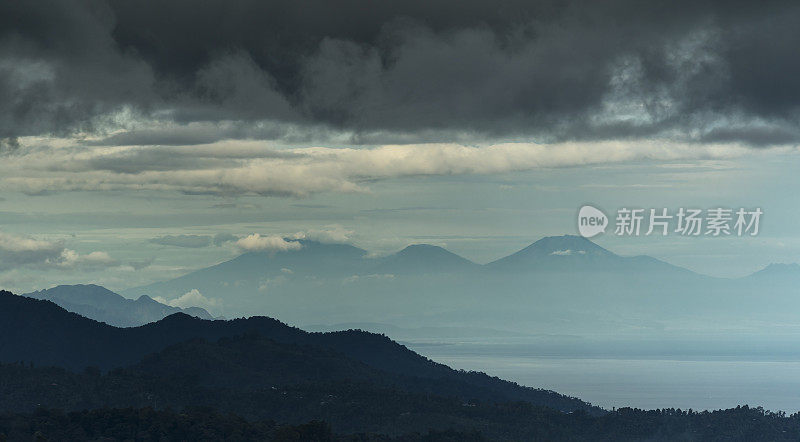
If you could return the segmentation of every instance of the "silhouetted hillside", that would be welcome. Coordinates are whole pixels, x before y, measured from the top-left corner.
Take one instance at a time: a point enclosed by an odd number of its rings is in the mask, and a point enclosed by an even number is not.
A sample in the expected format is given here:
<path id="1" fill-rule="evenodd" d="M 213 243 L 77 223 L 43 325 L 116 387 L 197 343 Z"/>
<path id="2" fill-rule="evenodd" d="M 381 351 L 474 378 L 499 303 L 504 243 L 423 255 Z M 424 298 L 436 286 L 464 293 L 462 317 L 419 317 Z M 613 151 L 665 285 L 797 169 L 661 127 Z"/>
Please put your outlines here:
<path id="1" fill-rule="evenodd" d="M 430 361 L 384 336 L 355 330 L 327 333 L 308 333 L 270 318 L 262 317 L 224 321 L 205 321 L 182 314 L 175 314 L 155 323 L 135 328 L 117 328 L 70 313 L 50 302 L 31 299 L 0 291 L 0 356 L 3 362 L 27 361 L 40 365 L 55 365 L 77 370 L 90 366 L 108 369 L 132 365 L 148 355 L 189 340 L 202 339 L 212 344 L 178 346 L 181 351 L 208 352 L 207 356 L 185 357 L 183 363 L 174 366 L 205 364 L 208 372 L 236 371 L 226 365 L 248 360 L 266 362 L 273 358 L 280 359 L 300 348 L 314 348 L 304 357 L 299 357 L 291 370 L 302 371 L 309 367 L 330 372 L 330 365 L 313 358 L 337 356 L 335 360 L 350 368 L 341 372 L 349 375 L 335 379 L 390 379 L 371 372 L 358 371 L 362 365 L 347 365 L 357 363 L 404 379 L 394 378 L 392 385 L 402 384 L 407 390 L 467 398 L 500 401 L 518 400 L 565 410 L 589 408 L 584 402 L 549 391 L 524 387 L 479 373 L 460 372 Z M 258 350 L 267 360 L 254 357 L 256 351 L 241 347 L 229 348 L 213 343 L 221 338 L 252 334 L 256 333 L 275 344 L 259 344 Z M 258 370 L 269 370 L 262 366 L 251 375 L 252 383 L 259 379 Z M 419 382 L 411 382 L 409 378 L 417 378 Z"/>
<path id="2" fill-rule="evenodd" d="M 0 365 L 5 394 L 0 396 L 0 410 L 15 409 L 0 413 L 0 440 L 108 440 L 182 440 L 381 441 L 471 442 L 485 440 L 657 441 L 796 441 L 800 435 L 800 415 L 787 416 L 747 406 L 711 412 L 697 412 L 669 409 L 648 411 L 625 408 L 599 415 L 582 412 L 566 413 L 522 403 L 465 403 L 436 396 L 406 394 L 396 390 L 383 390 L 367 386 L 341 383 L 337 386 L 314 385 L 249 391 L 204 388 L 191 381 L 178 383 L 143 377 L 121 370 L 104 375 L 88 371 L 80 375 L 57 369 L 39 369 L 13 365 Z M 202 405 L 175 407 L 178 403 L 213 404 L 214 408 Z M 36 400 L 47 407 L 29 411 Z M 23 384 L 25 395 L 16 394 Z M 51 404 L 62 404 L 57 410 Z"/>
<path id="3" fill-rule="evenodd" d="M 154 434 L 172 440 L 218 440 L 221 434 L 238 439 L 279 440 L 407 440 L 411 441 L 524 440 L 606 440 L 610 441 L 733 440 L 749 441 L 796 440 L 800 434 L 800 415 L 789 416 L 746 407 L 721 411 L 696 413 L 677 410 L 646 411 L 627 409 L 605 412 L 552 392 L 526 388 L 478 373 L 458 372 L 430 361 L 383 336 L 355 330 L 330 333 L 308 333 L 266 317 L 225 321 L 205 321 L 179 313 L 147 326 L 119 329 L 70 313 L 52 303 L 0 292 L 0 356 L 6 361 L 27 361 L 0 364 L 0 439 L 50 438 L 55 439 L 145 438 Z M 41 365 L 58 363 L 68 367 L 127 365 L 104 372 L 92 367 L 79 371 Z"/>

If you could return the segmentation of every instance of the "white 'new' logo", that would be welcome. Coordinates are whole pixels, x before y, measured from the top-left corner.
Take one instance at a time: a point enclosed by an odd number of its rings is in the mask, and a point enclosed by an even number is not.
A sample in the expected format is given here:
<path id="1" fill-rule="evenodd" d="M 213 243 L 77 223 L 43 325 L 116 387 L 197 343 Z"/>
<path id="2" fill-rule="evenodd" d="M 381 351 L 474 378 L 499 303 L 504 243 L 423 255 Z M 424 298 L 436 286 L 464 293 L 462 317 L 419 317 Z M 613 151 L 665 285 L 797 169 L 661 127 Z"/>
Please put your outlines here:
<path id="1" fill-rule="evenodd" d="M 578 215 L 578 229 L 581 236 L 588 238 L 590 238 L 604 232 L 608 224 L 608 219 L 602 211 L 592 206 L 587 205 L 580 208 Z"/>

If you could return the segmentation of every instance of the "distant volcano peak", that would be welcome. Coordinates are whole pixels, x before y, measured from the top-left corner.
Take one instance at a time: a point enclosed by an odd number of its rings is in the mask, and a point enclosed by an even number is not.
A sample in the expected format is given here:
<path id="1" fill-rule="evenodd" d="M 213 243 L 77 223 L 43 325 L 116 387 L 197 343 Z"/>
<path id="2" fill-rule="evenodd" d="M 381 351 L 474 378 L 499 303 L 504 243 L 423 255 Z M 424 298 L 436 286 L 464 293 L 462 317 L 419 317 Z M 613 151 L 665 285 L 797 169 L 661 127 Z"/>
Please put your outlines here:
<path id="1" fill-rule="evenodd" d="M 413 244 L 409 245 L 397 253 L 399 255 L 455 255 L 455 254 L 439 246 L 428 244 Z"/>
<path id="2" fill-rule="evenodd" d="M 427 244 L 413 244 L 392 255 L 383 258 L 381 265 L 378 268 L 382 271 L 393 273 L 398 273 L 440 271 L 448 272 L 453 271 L 470 269 L 476 265 L 476 264 L 462 257 L 439 246 Z"/>
<path id="3" fill-rule="evenodd" d="M 613 256 L 613 253 L 603 248 L 586 238 L 574 235 L 565 235 L 561 236 L 554 236 L 544 237 L 517 253 L 522 253 L 540 255 L 560 255 L 564 256 L 571 255 L 602 254 L 601 255 Z"/>
<path id="4" fill-rule="evenodd" d="M 516 270 L 538 268 L 547 263 L 551 265 L 559 265 L 566 262 L 617 262 L 621 257 L 599 246 L 593 242 L 583 237 L 574 235 L 565 235 L 561 236 L 551 236 L 542 238 L 515 253 L 488 264 L 491 267 L 497 269 L 503 268 Z"/>

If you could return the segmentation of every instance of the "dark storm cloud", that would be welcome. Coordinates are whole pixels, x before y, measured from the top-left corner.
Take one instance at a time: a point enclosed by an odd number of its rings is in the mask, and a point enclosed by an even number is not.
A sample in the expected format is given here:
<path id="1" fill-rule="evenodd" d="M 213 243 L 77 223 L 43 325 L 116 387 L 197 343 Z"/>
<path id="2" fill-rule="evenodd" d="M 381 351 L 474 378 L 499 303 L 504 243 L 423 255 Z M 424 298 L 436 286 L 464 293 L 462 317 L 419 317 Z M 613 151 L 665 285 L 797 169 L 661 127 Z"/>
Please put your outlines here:
<path id="1" fill-rule="evenodd" d="M 259 148 L 236 147 L 218 148 L 200 145 L 183 146 L 135 147 L 126 150 L 107 153 L 82 161 L 65 160 L 52 163 L 47 169 L 53 172 L 62 171 L 76 172 L 97 171 L 107 171 L 119 174 L 137 174 L 152 171 L 167 171 L 196 170 L 233 167 L 240 165 L 244 160 L 261 159 L 297 159 L 305 157 L 302 153 Z"/>
<path id="2" fill-rule="evenodd" d="M 800 7 L 794 2 L 664 1 L 436 1 L 371 2 L 367 0 L 329 1 L 115 1 L 2 2 L 0 9 L 0 138 L 11 147 L 15 136 L 82 132 L 97 133 L 121 125 L 112 115 L 123 109 L 135 117 L 180 124 L 209 123 L 205 131 L 138 131 L 114 135 L 104 142 L 115 144 L 193 144 L 229 138 L 290 139 L 305 127 L 325 135 L 325 128 L 351 132 L 353 144 L 405 141 L 451 141 L 468 133 L 471 138 L 532 137 L 541 141 L 614 139 L 660 136 L 693 141 L 738 141 L 753 145 L 796 143 L 800 96 L 800 57 L 795 56 L 800 40 Z M 282 124 L 295 128 L 293 135 L 279 129 Z M 233 126 L 215 127 L 214 123 L 233 122 Z"/>
<path id="3" fill-rule="evenodd" d="M 223 123 L 205 121 L 178 125 L 174 124 L 157 127 L 139 128 L 117 133 L 95 140 L 85 141 L 85 145 L 108 146 L 144 146 L 148 145 L 179 146 L 213 143 L 219 141 L 231 139 L 238 139 L 279 140 L 285 143 L 307 143 L 329 139 L 335 135 L 330 129 L 320 124 L 312 125 L 307 123 L 301 126 L 297 124 L 292 124 L 270 121 L 261 121 L 254 123 L 247 121 L 227 121 Z"/>
<path id="4" fill-rule="evenodd" d="M 795 124 L 786 123 L 785 125 L 781 125 L 738 127 L 735 126 L 716 128 L 703 135 L 702 141 L 711 142 L 728 142 L 745 140 L 750 146 L 758 147 L 796 143 L 800 138 L 800 128 Z"/>
<path id="5" fill-rule="evenodd" d="M 44 1 L 40 2 L 9 1 L 0 3 L 0 115 L 0 137 L 49 133 L 92 129 L 93 119 L 126 104 L 134 105 L 145 109 L 157 101 L 152 94 L 152 71 L 145 61 L 120 49 L 110 37 L 114 27 L 114 12 L 105 4 L 97 2 Z"/>
<path id="6" fill-rule="evenodd" d="M 8 137 L 10 138 L 0 139 L 0 155 L 8 155 L 16 153 L 20 146 L 19 141 L 16 137 Z"/>

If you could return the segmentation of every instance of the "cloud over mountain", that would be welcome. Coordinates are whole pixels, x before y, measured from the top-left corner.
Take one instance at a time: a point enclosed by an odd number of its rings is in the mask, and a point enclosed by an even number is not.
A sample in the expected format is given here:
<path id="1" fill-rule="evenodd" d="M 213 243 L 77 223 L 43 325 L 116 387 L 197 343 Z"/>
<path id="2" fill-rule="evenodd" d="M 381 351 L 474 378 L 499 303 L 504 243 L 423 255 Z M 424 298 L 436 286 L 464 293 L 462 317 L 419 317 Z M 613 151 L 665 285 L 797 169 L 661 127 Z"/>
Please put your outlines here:
<path id="1" fill-rule="evenodd" d="M 217 310 L 221 305 L 221 301 L 215 298 L 210 298 L 205 296 L 197 289 L 193 289 L 176 298 L 169 300 L 159 296 L 154 297 L 153 299 L 161 303 L 174 307 L 184 308 L 199 307 L 212 311 Z"/>
<path id="2" fill-rule="evenodd" d="M 325 243 L 350 243 L 355 233 L 354 231 L 346 229 L 338 225 L 333 225 L 320 229 L 309 229 L 305 231 L 298 232 L 293 235 L 293 238 L 298 239 L 305 239 Z"/>
<path id="3" fill-rule="evenodd" d="M 262 251 L 279 251 L 298 250 L 302 248 L 302 243 L 295 241 L 287 241 L 282 237 L 277 235 L 263 236 L 257 233 L 240 239 L 235 244 L 243 251 L 249 252 Z"/>

